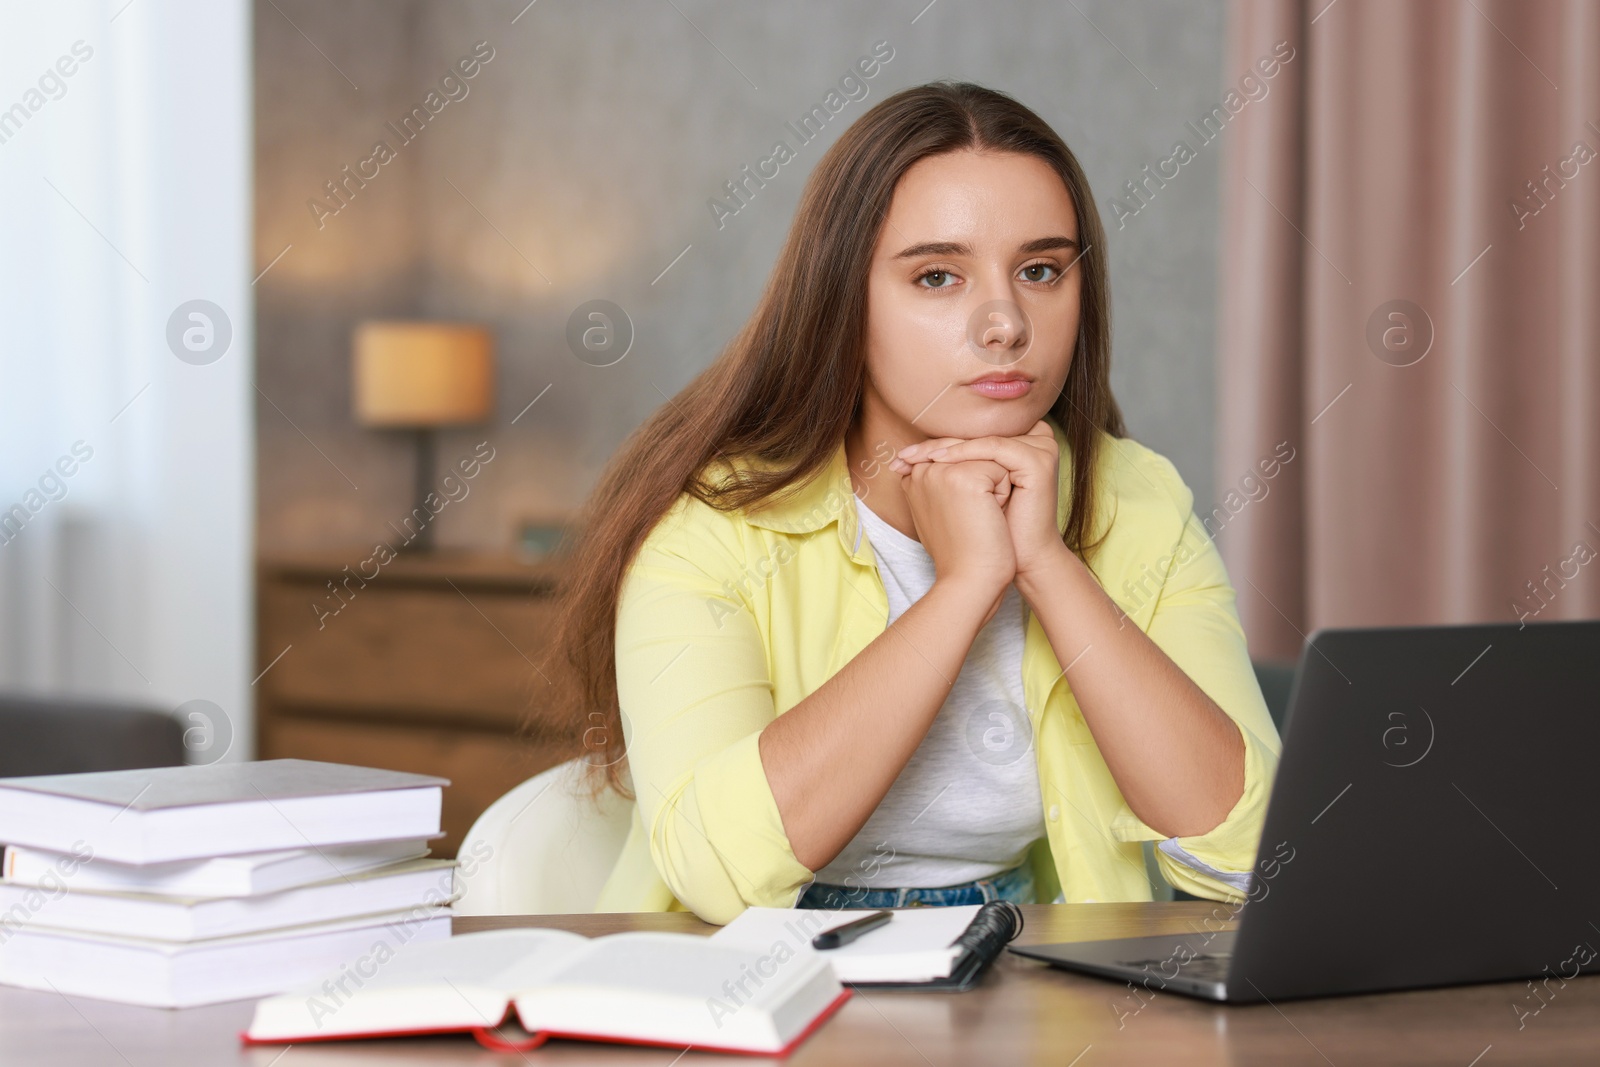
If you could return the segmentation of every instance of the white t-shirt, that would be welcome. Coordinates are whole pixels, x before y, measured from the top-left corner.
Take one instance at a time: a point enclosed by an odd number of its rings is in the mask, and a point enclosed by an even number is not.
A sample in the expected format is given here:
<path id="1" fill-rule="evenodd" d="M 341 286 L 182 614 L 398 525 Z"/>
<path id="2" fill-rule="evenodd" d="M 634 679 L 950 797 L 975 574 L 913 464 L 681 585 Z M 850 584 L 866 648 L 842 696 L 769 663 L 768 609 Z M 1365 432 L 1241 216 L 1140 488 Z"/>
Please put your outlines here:
<path id="1" fill-rule="evenodd" d="M 869 888 L 940 887 L 991 877 L 1022 862 L 1031 844 L 1046 834 L 1030 724 L 1024 702 L 1021 666 L 1025 632 L 1024 604 L 1014 585 L 1008 588 L 993 618 L 979 631 L 943 705 L 908 763 L 858 834 L 831 863 L 815 873 L 817 882 Z M 934 561 L 921 544 L 888 524 L 857 498 L 857 511 L 876 558 L 889 603 L 889 625 L 931 588 L 935 577 Z"/>

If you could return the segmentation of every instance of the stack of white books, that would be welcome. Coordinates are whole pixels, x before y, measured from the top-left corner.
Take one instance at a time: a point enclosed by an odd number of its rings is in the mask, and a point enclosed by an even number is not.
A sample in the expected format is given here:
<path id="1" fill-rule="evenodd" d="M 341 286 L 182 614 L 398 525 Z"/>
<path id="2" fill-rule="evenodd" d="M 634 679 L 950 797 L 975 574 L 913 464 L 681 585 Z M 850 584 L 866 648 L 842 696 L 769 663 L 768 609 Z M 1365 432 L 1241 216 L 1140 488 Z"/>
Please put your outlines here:
<path id="1" fill-rule="evenodd" d="M 150 1006 L 182 1007 L 262 996 L 335 974 L 357 987 L 410 945 L 449 937 L 454 861 L 427 859 L 429 839 L 438 836 L 444 778 L 304 760 L 271 761 L 0 779 L 0 843 L 7 845 L 0 869 L 0 983 Z"/>

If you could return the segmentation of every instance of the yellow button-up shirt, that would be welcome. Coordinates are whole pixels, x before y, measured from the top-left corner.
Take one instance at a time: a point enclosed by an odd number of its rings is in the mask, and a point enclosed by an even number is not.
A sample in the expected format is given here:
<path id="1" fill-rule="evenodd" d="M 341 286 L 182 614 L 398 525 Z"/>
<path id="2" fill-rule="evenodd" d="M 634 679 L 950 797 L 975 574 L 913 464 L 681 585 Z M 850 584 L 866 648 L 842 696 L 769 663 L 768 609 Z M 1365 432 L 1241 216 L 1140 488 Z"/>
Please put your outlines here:
<path id="1" fill-rule="evenodd" d="M 707 921 L 724 925 L 749 905 L 791 907 L 813 876 L 792 851 L 757 748 L 762 728 L 809 695 L 886 629 L 889 605 L 870 544 L 859 524 L 843 442 L 824 471 L 785 497 L 751 512 L 722 512 L 684 493 L 650 532 L 622 582 L 616 628 L 616 668 L 629 770 L 636 799 L 631 832 L 596 905 L 599 911 L 691 910 Z M 1236 903 L 1255 856 L 1281 743 L 1254 675 L 1222 559 L 1192 509 L 1193 496 L 1169 460 L 1134 441 L 1104 435 L 1099 453 L 1095 535 L 1106 535 L 1090 557 L 1091 570 L 1120 608 L 1238 725 L 1245 747 L 1243 794 L 1224 820 L 1206 834 L 1169 839 L 1153 854 L 1170 884 L 1199 896 Z M 1029 853 L 1040 901 L 1139 901 L 1154 897 L 1140 842 L 1165 839 L 1132 812 L 1108 769 L 1040 623 L 1029 611 L 1021 668 L 1047 834 Z M 1049 418 L 1061 455 L 1057 528 L 1064 528 L 1071 487 L 1071 455 L 1059 424 Z"/>

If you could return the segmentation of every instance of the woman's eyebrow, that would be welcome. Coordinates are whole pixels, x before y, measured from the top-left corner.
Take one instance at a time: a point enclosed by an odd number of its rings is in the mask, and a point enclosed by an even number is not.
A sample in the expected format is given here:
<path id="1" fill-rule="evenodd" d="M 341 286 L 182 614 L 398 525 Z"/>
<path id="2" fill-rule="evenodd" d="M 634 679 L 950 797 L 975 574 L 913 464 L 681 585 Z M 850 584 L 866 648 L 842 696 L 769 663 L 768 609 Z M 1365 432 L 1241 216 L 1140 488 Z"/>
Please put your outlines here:
<path id="1" fill-rule="evenodd" d="M 1055 235 L 1031 240 L 1020 247 L 1020 251 L 1027 254 L 1065 248 L 1075 249 L 1079 247 L 1078 240 L 1060 235 Z"/>
<path id="2" fill-rule="evenodd" d="M 963 242 L 937 241 L 916 244 L 897 253 L 893 258 L 897 260 L 916 258 L 933 255 L 955 256 L 972 254 L 972 248 Z M 1031 240 L 1020 246 L 1019 251 L 1025 254 L 1030 254 L 1057 249 L 1079 247 L 1077 240 L 1061 235 L 1052 235 Z"/>

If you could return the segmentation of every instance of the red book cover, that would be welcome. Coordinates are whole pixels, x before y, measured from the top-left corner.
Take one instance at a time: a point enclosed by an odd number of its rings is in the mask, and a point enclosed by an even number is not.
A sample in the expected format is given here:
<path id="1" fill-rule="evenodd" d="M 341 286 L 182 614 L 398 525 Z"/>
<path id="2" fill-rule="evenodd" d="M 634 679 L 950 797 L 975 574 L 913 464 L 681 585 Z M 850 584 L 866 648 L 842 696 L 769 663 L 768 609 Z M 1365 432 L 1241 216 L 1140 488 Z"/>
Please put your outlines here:
<path id="1" fill-rule="evenodd" d="M 494 1027 L 482 1027 L 406 1030 L 330 1035 L 313 1035 L 264 1039 L 253 1038 L 246 1031 L 240 1034 L 241 1041 L 248 1045 L 293 1044 L 303 1043 L 469 1033 L 484 1047 L 497 1051 L 528 1051 L 541 1045 L 551 1038 L 573 1039 L 613 1043 L 677 1048 L 677 1045 L 653 1040 L 636 1039 L 615 1035 L 604 1035 L 548 1030 L 533 1034 L 526 1040 L 509 1040 L 494 1032 L 515 1015 L 514 1008 Z M 798 1034 L 785 1046 L 776 1050 L 759 1050 L 712 1045 L 692 1045 L 687 1047 L 697 1050 L 777 1057 L 790 1055 L 848 1000 L 853 991 L 846 988 Z"/>

